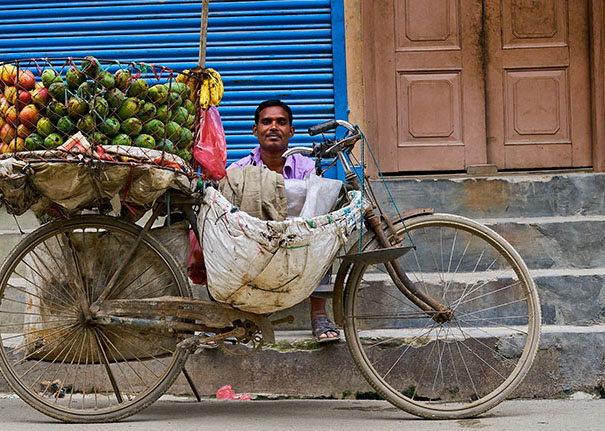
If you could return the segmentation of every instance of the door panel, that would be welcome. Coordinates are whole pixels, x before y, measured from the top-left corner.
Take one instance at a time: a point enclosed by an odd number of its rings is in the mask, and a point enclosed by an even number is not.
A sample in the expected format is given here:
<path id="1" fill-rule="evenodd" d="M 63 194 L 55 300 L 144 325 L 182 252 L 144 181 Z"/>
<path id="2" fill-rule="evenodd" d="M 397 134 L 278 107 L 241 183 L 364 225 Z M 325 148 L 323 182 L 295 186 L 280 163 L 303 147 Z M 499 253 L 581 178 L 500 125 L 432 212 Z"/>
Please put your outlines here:
<path id="1" fill-rule="evenodd" d="M 379 142 L 379 163 L 386 172 L 408 171 L 463 170 L 469 164 L 486 162 L 484 92 L 481 56 L 480 32 L 464 30 L 481 28 L 481 0 L 378 0 L 364 3 L 366 17 L 372 17 L 371 25 L 365 32 L 373 35 L 375 51 L 373 55 L 375 79 L 366 80 L 367 90 L 376 97 L 375 113 L 366 113 L 372 130 L 372 137 Z M 388 118 L 393 118 L 395 127 L 389 127 Z"/>
<path id="2" fill-rule="evenodd" d="M 591 162 L 590 107 L 588 72 L 587 0 L 500 0 L 486 0 L 485 15 L 487 72 L 486 79 L 486 92 L 488 160 L 500 169 L 518 169 L 589 166 Z"/>

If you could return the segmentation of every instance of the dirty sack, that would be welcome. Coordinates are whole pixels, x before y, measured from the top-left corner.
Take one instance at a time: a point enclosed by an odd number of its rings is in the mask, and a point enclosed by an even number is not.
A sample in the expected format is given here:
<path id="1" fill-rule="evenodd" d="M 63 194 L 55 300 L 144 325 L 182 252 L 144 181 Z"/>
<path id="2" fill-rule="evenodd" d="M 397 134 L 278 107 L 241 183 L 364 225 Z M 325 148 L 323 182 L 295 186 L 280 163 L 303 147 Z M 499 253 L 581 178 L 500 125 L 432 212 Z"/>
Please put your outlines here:
<path id="1" fill-rule="evenodd" d="M 198 225 L 207 273 L 207 285 L 210 293 L 217 301 L 229 304 L 241 310 L 263 314 L 288 308 L 304 300 L 310 295 L 330 266 L 340 247 L 347 242 L 347 237 L 360 225 L 363 203 L 361 192 L 355 191 L 348 193 L 349 205 L 324 215 L 307 218 L 293 217 L 280 221 L 259 219 L 236 207 L 215 188 L 207 188 L 198 218 Z"/>

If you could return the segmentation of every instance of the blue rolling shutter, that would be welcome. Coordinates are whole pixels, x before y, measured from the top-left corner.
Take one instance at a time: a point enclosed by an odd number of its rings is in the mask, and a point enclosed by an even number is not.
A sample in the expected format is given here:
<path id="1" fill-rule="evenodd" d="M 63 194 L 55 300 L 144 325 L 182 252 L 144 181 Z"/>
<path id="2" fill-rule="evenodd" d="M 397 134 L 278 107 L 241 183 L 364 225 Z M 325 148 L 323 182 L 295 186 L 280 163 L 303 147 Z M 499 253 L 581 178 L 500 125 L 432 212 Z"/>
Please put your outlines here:
<path id="1" fill-rule="evenodd" d="M 344 28 L 342 14 L 342 0 L 292 0 L 288 1 L 258 0 L 252 1 L 210 0 L 206 66 L 216 68 L 224 78 L 225 96 L 220 109 L 227 135 L 230 161 L 245 156 L 256 143 L 251 133 L 254 109 L 260 101 L 270 98 L 279 98 L 292 105 L 297 133 L 291 141 L 293 145 L 308 144 L 312 141 L 305 133 L 310 125 L 335 117 L 346 118 L 346 81 L 344 61 Z M 37 57 L 81 57 L 92 55 L 100 59 L 143 62 L 161 65 L 180 70 L 195 67 L 198 58 L 201 0 L 169 0 L 161 1 L 127 0 L 87 1 L 0 0 L 0 62 Z"/>

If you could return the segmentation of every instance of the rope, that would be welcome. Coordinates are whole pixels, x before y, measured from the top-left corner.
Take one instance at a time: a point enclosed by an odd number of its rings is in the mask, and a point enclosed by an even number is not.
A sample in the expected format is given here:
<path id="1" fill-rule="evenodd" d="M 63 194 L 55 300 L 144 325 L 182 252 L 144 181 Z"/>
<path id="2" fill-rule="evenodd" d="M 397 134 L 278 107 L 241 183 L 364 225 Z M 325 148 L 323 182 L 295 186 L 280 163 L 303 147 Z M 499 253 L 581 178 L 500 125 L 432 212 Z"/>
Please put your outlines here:
<path id="1" fill-rule="evenodd" d="M 362 137 L 362 166 L 364 166 L 364 149 L 366 145 L 374 163 L 377 169 L 381 180 L 392 204 L 398 216 L 402 223 L 407 236 L 412 246 L 415 247 L 415 244 L 411 236 L 403 218 L 393 197 L 387 185 L 383 174 L 380 168 L 368 142 L 364 134 L 360 129 L 360 133 Z M 363 191 L 363 184 L 362 186 L 362 193 Z M 363 174 L 363 168 L 362 170 L 362 176 Z"/>

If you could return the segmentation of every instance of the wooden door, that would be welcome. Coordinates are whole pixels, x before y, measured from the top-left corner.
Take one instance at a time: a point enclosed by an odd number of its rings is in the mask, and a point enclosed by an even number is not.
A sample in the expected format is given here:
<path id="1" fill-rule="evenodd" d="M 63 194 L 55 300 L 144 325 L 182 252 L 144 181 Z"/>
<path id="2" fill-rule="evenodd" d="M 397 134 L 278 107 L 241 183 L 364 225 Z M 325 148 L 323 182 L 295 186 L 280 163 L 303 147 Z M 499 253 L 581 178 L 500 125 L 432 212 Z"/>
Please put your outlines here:
<path id="1" fill-rule="evenodd" d="M 364 44 L 364 72 L 367 128 L 369 137 L 377 150 L 380 167 L 386 172 L 433 171 L 461 171 L 474 164 L 494 163 L 500 170 L 591 166 L 591 116 L 588 45 L 589 39 L 588 0 L 365 0 L 363 4 Z"/>
<path id="2" fill-rule="evenodd" d="M 410 171 L 447 171 L 464 170 L 467 165 L 486 162 L 484 94 L 481 36 L 482 5 L 480 0 L 366 0 L 363 5 L 365 67 L 366 109 L 367 126 L 371 140 L 378 149 L 378 160 L 382 170 L 387 172 Z"/>
<path id="3" fill-rule="evenodd" d="M 485 0 L 484 21 L 486 39 L 486 92 L 488 160 L 500 169 L 557 168 L 592 166 L 590 82 L 589 77 L 589 25 L 587 0 Z"/>

